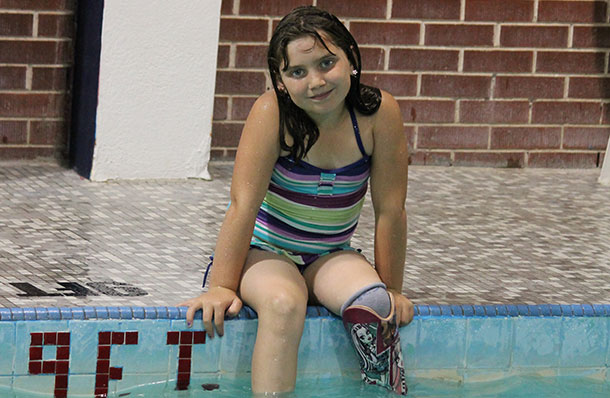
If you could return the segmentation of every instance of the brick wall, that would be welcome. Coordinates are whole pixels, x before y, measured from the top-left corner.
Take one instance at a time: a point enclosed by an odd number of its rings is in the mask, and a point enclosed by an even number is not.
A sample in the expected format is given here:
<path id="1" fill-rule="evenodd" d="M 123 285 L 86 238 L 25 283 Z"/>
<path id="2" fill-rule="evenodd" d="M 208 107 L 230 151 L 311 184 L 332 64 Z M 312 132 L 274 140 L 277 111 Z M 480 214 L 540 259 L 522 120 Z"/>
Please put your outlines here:
<path id="1" fill-rule="evenodd" d="M 213 159 L 232 159 L 248 111 L 256 97 L 271 85 L 266 75 L 266 46 L 274 26 L 281 17 L 297 5 L 312 4 L 328 9 L 344 21 L 359 43 L 363 57 L 363 81 L 390 91 L 399 99 L 410 143 L 412 164 L 492 166 L 497 167 L 601 167 L 610 131 L 610 80 L 608 67 L 610 47 L 609 1 L 479 0 L 223 0 L 220 34 L 212 148 Z"/>
<path id="2" fill-rule="evenodd" d="M 73 60 L 72 47 L 74 2 L 69 0 L 0 0 L 0 159 L 17 159 L 43 157 L 65 158 L 70 102 L 69 92 L 71 67 Z"/>

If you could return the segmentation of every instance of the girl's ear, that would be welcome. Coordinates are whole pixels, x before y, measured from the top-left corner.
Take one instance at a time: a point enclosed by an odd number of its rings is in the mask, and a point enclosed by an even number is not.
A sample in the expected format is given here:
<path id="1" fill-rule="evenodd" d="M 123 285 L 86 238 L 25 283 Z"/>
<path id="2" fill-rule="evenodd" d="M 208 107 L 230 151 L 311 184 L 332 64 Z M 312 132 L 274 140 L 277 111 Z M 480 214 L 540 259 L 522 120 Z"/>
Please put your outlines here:
<path id="1" fill-rule="evenodd" d="M 354 45 L 350 46 L 351 58 L 355 61 L 357 60 L 356 52 L 354 50 Z M 354 64 L 355 62 L 354 63 L 350 62 L 351 69 L 353 70 L 357 70 L 356 66 Z"/>

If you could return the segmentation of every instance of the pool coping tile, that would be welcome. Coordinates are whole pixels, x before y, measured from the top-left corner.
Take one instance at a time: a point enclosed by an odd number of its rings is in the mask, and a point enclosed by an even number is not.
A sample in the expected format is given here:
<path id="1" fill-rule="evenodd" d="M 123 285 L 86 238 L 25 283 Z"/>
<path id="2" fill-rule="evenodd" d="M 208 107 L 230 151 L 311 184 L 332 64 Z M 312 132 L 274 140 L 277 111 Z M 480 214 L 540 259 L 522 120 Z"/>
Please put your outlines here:
<path id="1" fill-rule="evenodd" d="M 506 305 L 502 304 L 490 305 L 433 305 L 420 304 L 414 306 L 414 317 L 563 317 L 610 317 L 610 305 L 602 304 L 574 304 Z M 69 320 L 108 319 L 128 320 L 133 319 L 153 319 L 178 320 L 186 318 L 187 307 L 176 307 L 158 306 L 154 307 L 124 306 L 116 307 L 108 306 L 89 307 L 64 307 L 58 308 L 52 307 L 0 308 L 0 322 L 5 321 Z M 327 317 L 337 317 L 321 306 L 308 306 L 306 318 Z M 257 319 L 257 314 L 252 308 L 244 305 L 237 316 L 227 319 Z M 201 309 L 194 316 L 201 317 Z"/>

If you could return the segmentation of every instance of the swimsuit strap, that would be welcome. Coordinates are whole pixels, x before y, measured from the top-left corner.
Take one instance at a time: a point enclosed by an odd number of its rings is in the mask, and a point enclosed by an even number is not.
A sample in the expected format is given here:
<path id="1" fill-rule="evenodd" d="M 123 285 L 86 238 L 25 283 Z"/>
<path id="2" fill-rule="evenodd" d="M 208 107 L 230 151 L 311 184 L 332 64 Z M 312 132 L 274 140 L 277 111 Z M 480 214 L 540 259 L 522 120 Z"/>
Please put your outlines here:
<path id="1" fill-rule="evenodd" d="M 352 107 L 348 105 L 348 108 L 354 130 L 356 140 L 359 148 L 361 152 L 364 157 L 368 157 L 368 155 L 365 150 L 362 142 L 356 117 L 355 112 L 354 112 Z"/>

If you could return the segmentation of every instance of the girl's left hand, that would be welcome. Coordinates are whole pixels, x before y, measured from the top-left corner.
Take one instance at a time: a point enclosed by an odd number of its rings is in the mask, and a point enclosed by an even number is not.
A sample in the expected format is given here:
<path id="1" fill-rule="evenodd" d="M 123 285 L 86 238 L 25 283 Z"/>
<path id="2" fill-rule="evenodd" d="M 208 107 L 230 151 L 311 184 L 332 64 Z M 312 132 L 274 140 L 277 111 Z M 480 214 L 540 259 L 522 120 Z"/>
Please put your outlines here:
<path id="1" fill-rule="evenodd" d="M 400 292 L 393 289 L 387 289 L 393 295 L 395 306 L 396 322 L 399 327 L 407 325 L 412 321 L 414 314 L 414 307 L 412 302 L 405 296 Z"/>

